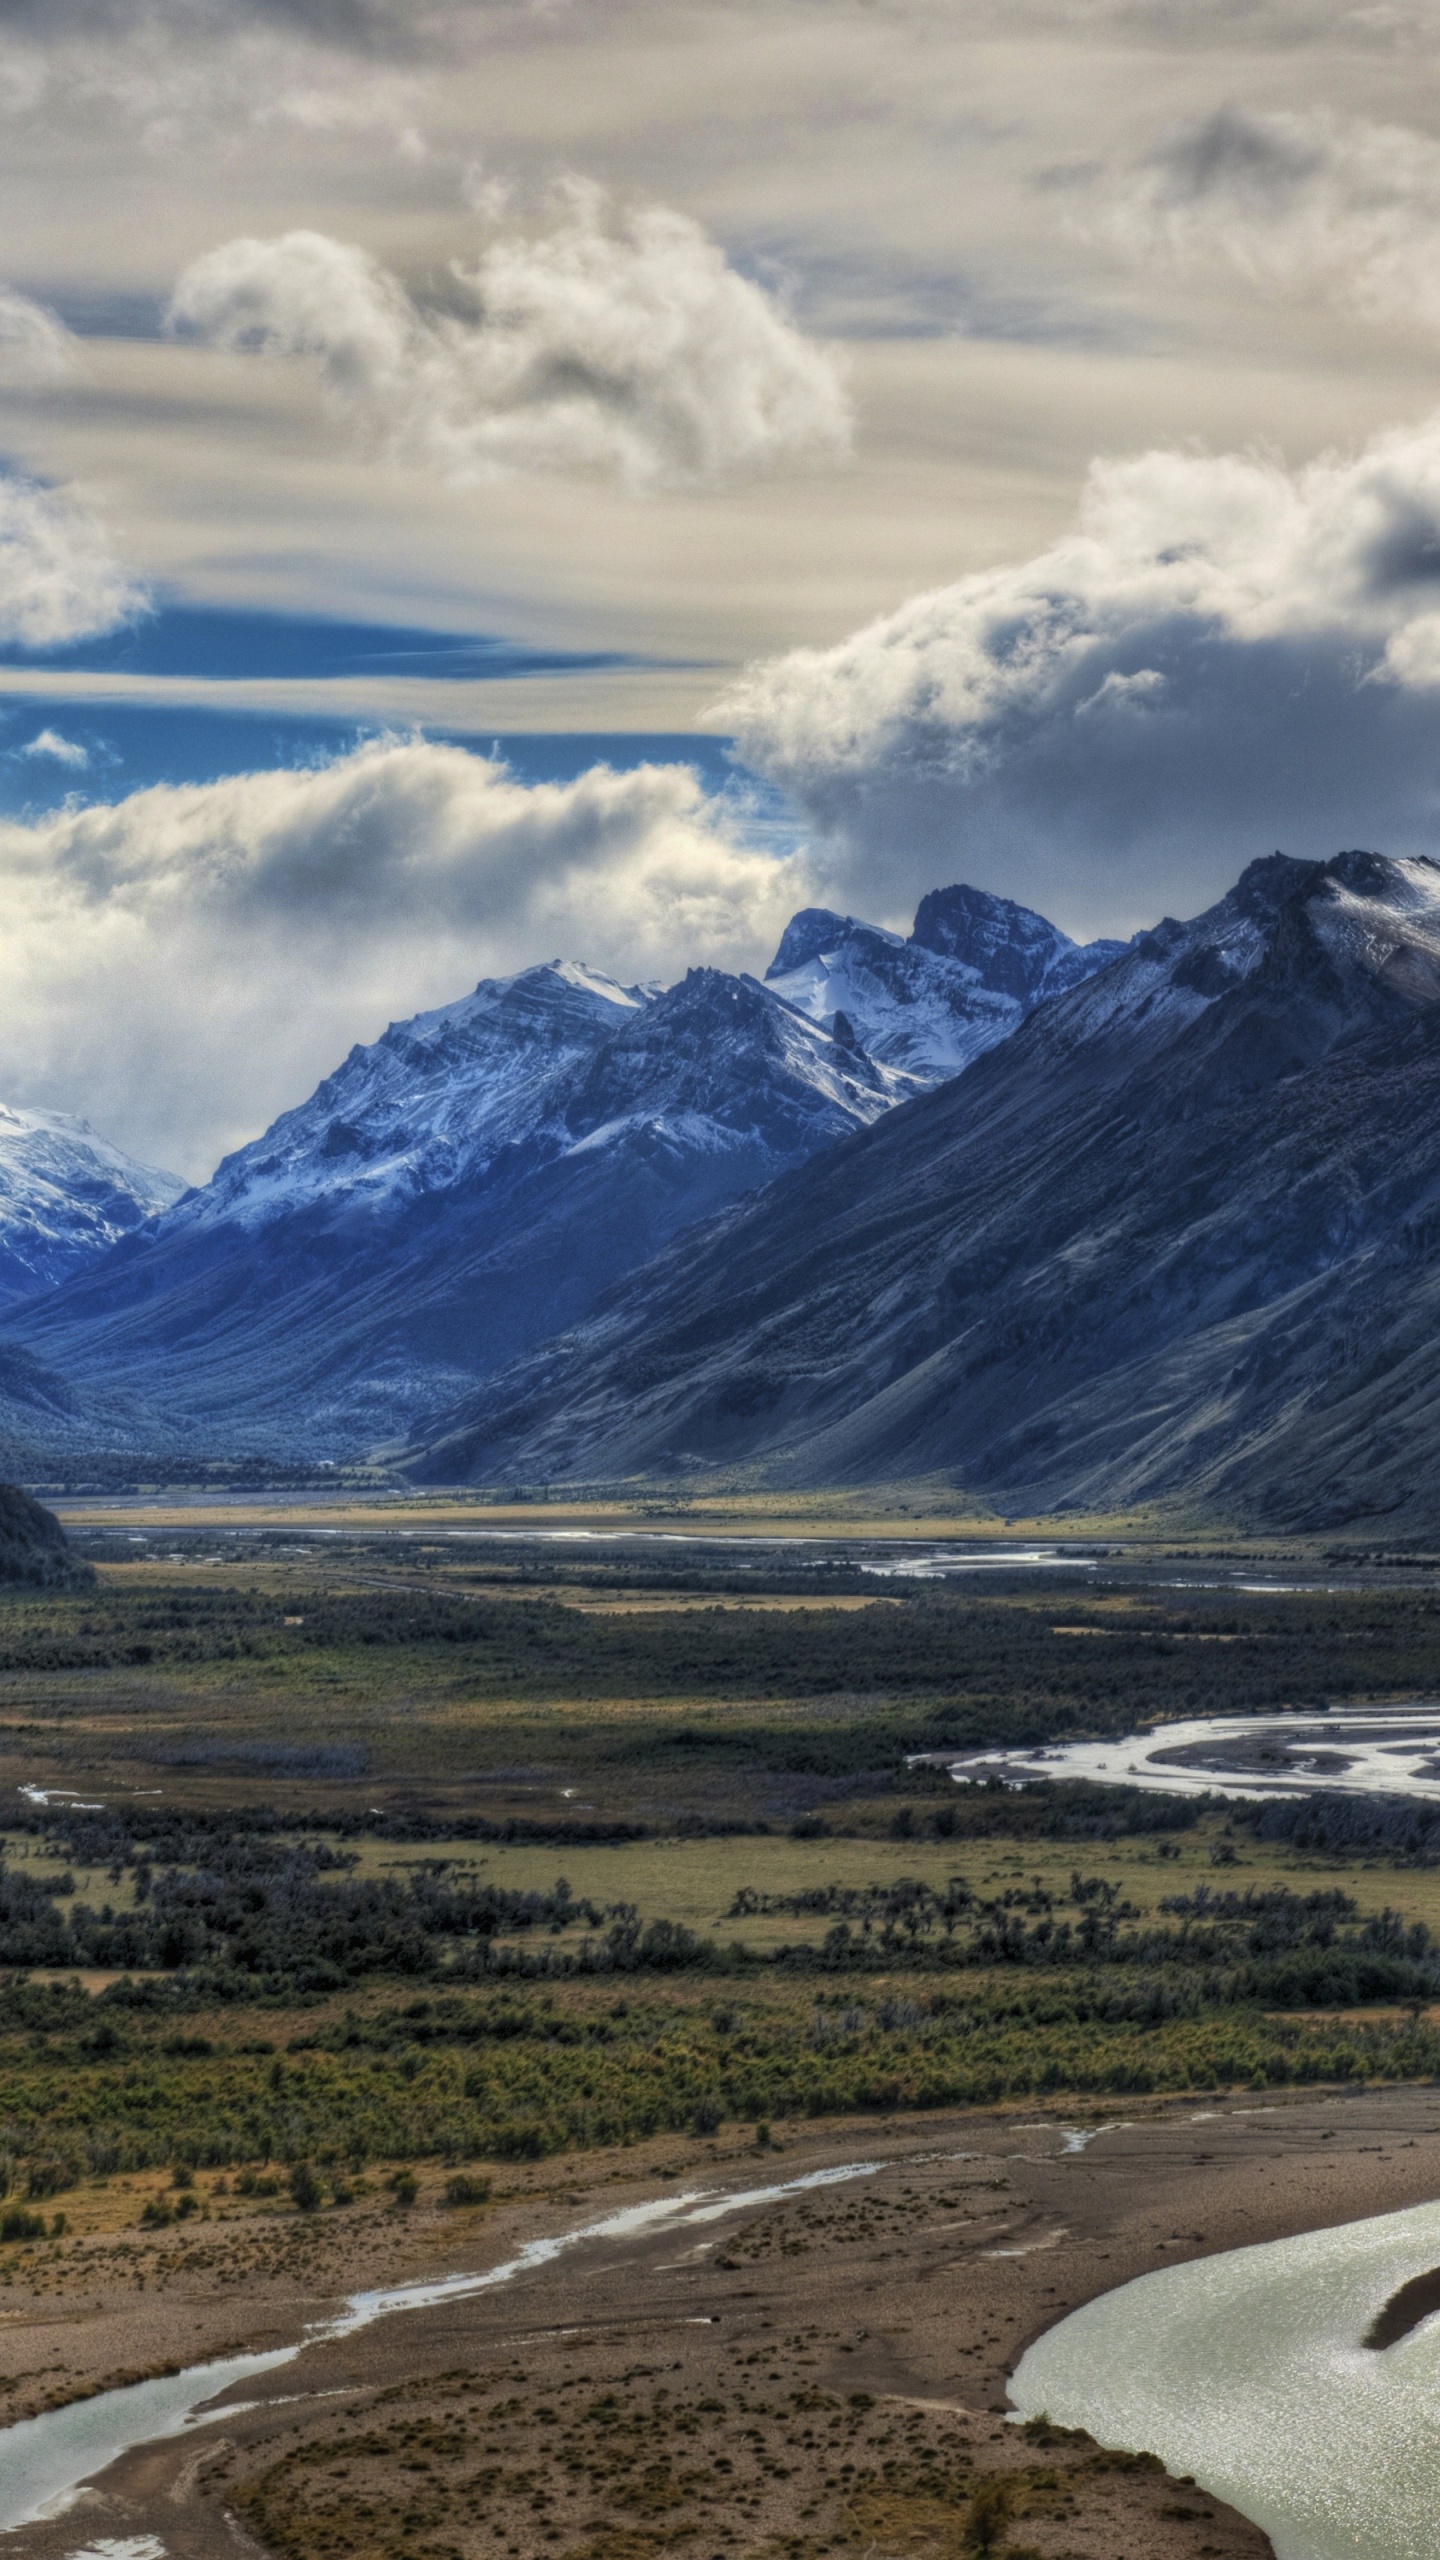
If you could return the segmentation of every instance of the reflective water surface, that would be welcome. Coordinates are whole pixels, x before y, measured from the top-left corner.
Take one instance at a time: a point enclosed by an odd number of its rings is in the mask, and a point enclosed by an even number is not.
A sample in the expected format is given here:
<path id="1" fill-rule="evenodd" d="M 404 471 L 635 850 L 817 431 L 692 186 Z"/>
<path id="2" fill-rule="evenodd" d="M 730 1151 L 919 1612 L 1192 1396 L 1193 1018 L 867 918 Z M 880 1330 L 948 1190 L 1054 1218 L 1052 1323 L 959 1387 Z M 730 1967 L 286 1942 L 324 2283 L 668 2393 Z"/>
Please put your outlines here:
<path id="1" fill-rule="evenodd" d="M 1398 2287 L 1440 2265 L 1440 2204 L 1432 2204 L 1149 2273 L 1071 2315 L 1029 2349 L 1012 2378 L 1011 2395 L 1020 2413 L 1086 2429 L 1105 2446 L 1156 2453 L 1173 2474 L 1187 2475 L 1250 2518 L 1270 2536 L 1279 2560 L 1433 2560 L 1440 2549 L 1440 2313 L 1382 2352 L 1363 2346 L 1364 2337 Z"/>
<path id="2" fill-rule="evenodd" d="M 915 1755 L 948 1766 L 957 1784 L 981 1783 L 993 1779 L 1016 1786 L 1041 1780 L 1083 1779 L 1175 1794 L 1215 1793 L 1242 1800 L 1330 1791 L 1440 1799 L 1440 1701 L 1414 1701 L 1393 1707 L 1176 1720 L 1115 1740 L 1073 1742 L 1025 1749 Z"/>

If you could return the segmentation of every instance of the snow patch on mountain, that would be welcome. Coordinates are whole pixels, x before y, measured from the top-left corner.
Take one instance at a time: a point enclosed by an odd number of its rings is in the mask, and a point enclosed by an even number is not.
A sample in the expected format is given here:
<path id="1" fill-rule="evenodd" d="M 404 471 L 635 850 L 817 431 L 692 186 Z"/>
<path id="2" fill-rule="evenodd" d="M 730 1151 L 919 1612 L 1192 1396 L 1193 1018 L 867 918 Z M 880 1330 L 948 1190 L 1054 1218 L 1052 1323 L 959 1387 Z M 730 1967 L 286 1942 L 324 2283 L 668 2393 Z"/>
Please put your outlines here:
<path id="1" fill-rule="evenodd" d="M 15 1300 L 52 1286 L 93 1260 L 181 1197 L 186 1185 L 171 1173 L 140 1162 L 95 1132 L 85 1120 L 57 1112 L 0 1106 L 0 1300 Z"/>
<path id="2" fill-rule="evenodd" d="M 506 1147 L 532 1144 L 547 1126 L 563 1129 L 563 1087 L 609 1035 L 653 1001 L 656 990 L 628 987 L 579 963 L 555 961 L 502 980 L 483 981 L 464 999 L 389 1027 L 377 1042 L 358 1046 L 309 1099 L 275 1121 L 261 1137 L 224 1160 L 209 1184 L 185 1203 L 179 1223 L 200 1226 L 235 1221 L 252 1228 L 323 1202 L 382 1210 L 482 1173 Z"/>
<path id="3" fill-rule="evenodd" d="M 894 1069 L 915 1092 L 947 1080 L 1012 1032 L 1033 1006 L 1097 973 L 1127 947 L 1114 941 L 1078 946 L 1041 915 L 983 891 L 960 885 L 926 895 L 909 939 L 828 910 L 806 909 L 790 921 L 765 981 L 784 1002 Z"/>

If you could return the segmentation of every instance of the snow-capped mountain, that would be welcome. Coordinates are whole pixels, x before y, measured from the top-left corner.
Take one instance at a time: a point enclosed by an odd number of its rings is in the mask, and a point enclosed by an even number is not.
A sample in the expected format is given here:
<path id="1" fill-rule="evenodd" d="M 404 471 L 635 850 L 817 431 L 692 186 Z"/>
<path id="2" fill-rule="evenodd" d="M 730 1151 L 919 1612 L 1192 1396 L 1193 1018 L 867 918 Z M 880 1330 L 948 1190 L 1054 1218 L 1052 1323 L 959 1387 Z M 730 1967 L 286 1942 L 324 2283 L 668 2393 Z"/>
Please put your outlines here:
<path id="1" fill-rule="evenodd" d="M 1126 946 L 1111 941 L 1079 946 L 1041 916 L 1014 903 L 962 885 L 928 894 L 922 901 L 909 939 L 824 909 L 804 909 L 791 921 L 765 978 L 772 993 L 826 1028 L 843 1024 L 870 1054 L 906 1076 L 917 1092 L 954 1075 L 1011 1032 L 1038 1003 L 1106 967 Z"/>
<path id="2" fill-rule="evenodd" d="M 1329 862 L 1258 861 L 1209 913 L 1184 924 L 1169 919 L 1096 976 L 1049 1001 L 956 1079 L 832 1150 L 634 1273 L 582 1326 L 488 1381 L 415 1451 L 414 1473 L 441 1482 L 507 1469 L 580 1480 L 743 1462 L 751 1478 L 792 1485 L 942 1472 L 1016 1511 L 1105 1508 L 1182 1491 L 1270 1521 L 1432 1523 L 1440 1509 L 1440 865 L 1350 852 Z"/>
<path id="3" fill-rule="evenodd" d="M 86 1121 L 62 1113 L 0 1106 L 0 1304 L 57 1284 L 105 1253 L 121 1238 L 176 1201 L 187 1187 L 174 1175 L 135 1160 L 95 1132 Z"/>
<path id="4" fill-rule="evenodd" d="M 581 965 L 556 961 L 492 982 L 357 1047 L 315 1092 L 180 1198 L 91 1265 L 9 1312 L 0 1352 L 0 1423 L 8 1395 L 28 1434 L 40 1409 L 71 1415 L 71 1443 L 344 1456 L 393 1439 L 533 1344 L 583 1319 L 603 1293 L 683 1230 L 884 1117 L 1014 1028 L 1050 970 L 1099 965 L 1037 916 L 971 891 L 942 900 L 946 951 L 813 912 L 793 920 L 769 984 L 700 967 L 671 989 L 623 984 Z"/>
<path id="5" fill-rule="evenodd" d="M 985 988 L 1014 998 L 1026 1011 L 1094 974 L 1129 946 L 1105 939 L 1080 946 L 1037 912 L 963 883 L 927 893 L 916 912 L 911 943 L 973 971 Z"/>
<path id="6" fill-rule="evenodd" d="M 485 981 L 460 1001 L 391 1026 L 373 1045 L 358 1045 L 307 1101 L 281 1116 L 261 1137 L 223 1160 L 209 1183 L 196 1190 L 166 1234 L 232 1223 L 250 1230 L 322 1204 L 382 1213 L 484 1171 L 506 1147 L 533 1145 L 547 1127 L 561 1125 L 566 1081 L 653 999 L 656 989 L 629 988 L 578 964 L 555 961 L 504 980 Z"/>
<path id="7" fill-rule="evenodd" d="M 353 1053 L 310 1097 L 96 1269 L 16 1312 L 6 1335 L 82 1398 L 88 1440 L 295 1450 L 329 1456 L 367 1448 L 536 1340 L 582 1317 L 602 1290 L 687 1225 L 889 1111 L 910 1085 L 844 1037 L 800 1017 L 751 980 L 701 968 L 667 991 L 626 987 L 579 966 L 557 963 L 482 985 L 462 1001 L 397 1026 Z"/>

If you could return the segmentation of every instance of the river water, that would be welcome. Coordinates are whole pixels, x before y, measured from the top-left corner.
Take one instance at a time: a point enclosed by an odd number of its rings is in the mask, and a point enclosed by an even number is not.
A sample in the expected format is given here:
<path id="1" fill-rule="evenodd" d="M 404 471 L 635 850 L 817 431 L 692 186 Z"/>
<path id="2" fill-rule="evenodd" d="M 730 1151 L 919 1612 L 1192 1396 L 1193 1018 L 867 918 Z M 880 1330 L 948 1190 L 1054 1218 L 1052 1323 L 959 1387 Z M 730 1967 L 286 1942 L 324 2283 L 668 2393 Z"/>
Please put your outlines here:
<path id="1" fill-rule="evenodd" d="M 1219 1795 L 1244 1801 L 1332 1792 L 1440 1800 L 1440 1699 L 1322 1712 L 1289 1710 L 1270 1716 L 1226 1716 L 1172 1721 L 1117 1739 L 962 1753 L 928 1752 L 911 1756 L 947 1767 L 961 1785 L 997 1780 L 1010 1785 L 1080 1779 L 1178 1795 Z"/>
<path id="2" fill-rule="evenodd" d="M 1019 2413 L 1086 2429 L 1105 2446 L 1156 2453 L 1173 2474 L 1189 2475 L 1269 2534 L 1279 2560 L 1435 2560 L 1440 2550 L 1440 2313 L 1380 2352 L 1361 2343 L 1371 2324 L 1400 2285 L 1440 2267 L 1440 2204 L 1432 2204 L 1151 2272 L 1069 2316 L 1026 2351 L 1010 2389 Z"/>
<path id="3" fill-rule="evenodd" d="M 514 2257 L 481 2271 L 353 2294 L 334 2317 L 313 2325 L 292 2343 L 272 2350 L 218 2360 L 100 2394 L 0 2430 L 0 2533 L 64 2512 L 78 2488 L 135 2446 L 172 2437 L 193 2424 L 235 2413 L 235 2401 L 218 2410 L 211 2406 L 217 2397 L 294 2360 L 309 2345 L 344 2337 L 380 2318 L 491 2290 L 542 2266 L 582 2241 L 635 2239 L 656 2228 L 680 2231 L 794 2194 L 878 2173 L 883 2161 L 842 2164 L 775 2184 L 742 2191 L 690 2190 L 632 2205 L 593 2223 L 525 2243 Z"/>

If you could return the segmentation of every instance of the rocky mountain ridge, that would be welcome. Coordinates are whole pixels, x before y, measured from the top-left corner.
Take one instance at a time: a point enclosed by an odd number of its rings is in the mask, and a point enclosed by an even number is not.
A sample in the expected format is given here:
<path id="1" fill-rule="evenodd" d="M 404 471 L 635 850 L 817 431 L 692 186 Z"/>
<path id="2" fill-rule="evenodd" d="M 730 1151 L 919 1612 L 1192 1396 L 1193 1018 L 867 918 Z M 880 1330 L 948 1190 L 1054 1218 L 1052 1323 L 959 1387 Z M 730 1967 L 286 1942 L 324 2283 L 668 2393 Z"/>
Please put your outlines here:
<path id="1" fill-rule="evenodd" d="M 1126 946 L 1114 941 L 1078 946 L 1047 920 L 1011 902 L 965 886 L 954 886 L 923 898 L 909 939 L 828 910 L 804 909 L 789 923 L 765 984 L 787 1003 L 824 1026 L 847 1025 L 873 1056 L 915 1080 L 917 1090 L 951 1077 L 1014 1030 L 1034 1006 L 1109 964 Z"/>
<path id="2" fill-rule="evenodd" d="M 1077 950 L 1042 920 L 975 892 L 990 938 L 982 961 L 910 954 L 928 1035 L 907 1045 L 890 1037 L 895 989 L 873 971 L 846 1011 L 795 1003 L 788 987 L 699 967 L 670 989 L 624 985 L 578 964 L 555 962 L 491 982 L 356 1049 L 311 1095 L 115 1252 L 12 1312 L 0 1350 L 0 1412 L 7 1393 L 36 1431 L 105 1445 L 235 1447 L 333 1457 L 364 1453 L 536 1342 L 581 1319 L 602 1291 L 688 1226 L 887 1114 L 1021 1018 L 1021 999 L 986 988 L 1016 935 L 1057 955 Z M 871 936 L 884 955 L 910 946 L 852 923 L 852 944 Z"/>
<path id="3" fill-rule="evenodd" d="M 744 1466 L 774 1484 L 812 1484 L 942 1471 L 1016 1509 L 1102 1508 L 1185 1491 L 1276 1518 L 1323 1521 L 1434 1506 L 1440 1492 L 1440 1006 L 1440 867 L 1352 852 L 1325 863 L 1258 861 L 1216 907 L 1187 924 L 1168 919 L 1093 977 L 1047 1002 L 958 1076 L 714 1221 L 616 1288 L 585 1324 L 494 1377 L 411 1450 L 417 1476 L 452 1479 L 512 1470 L 560 1479 Z"/>

